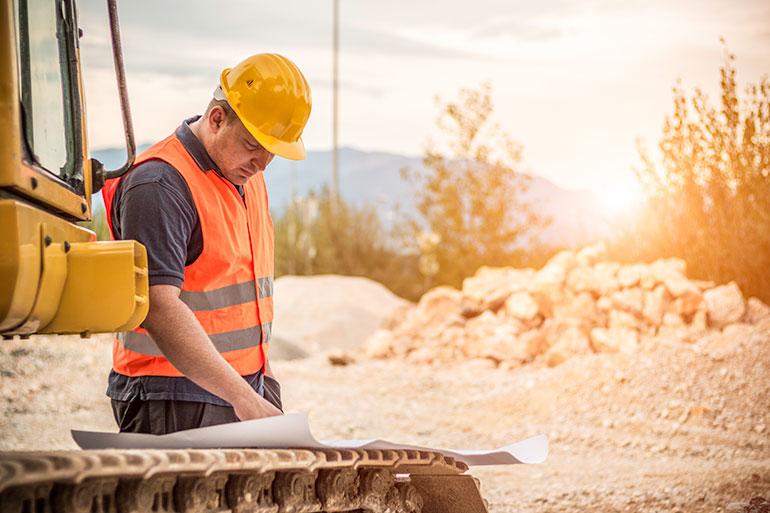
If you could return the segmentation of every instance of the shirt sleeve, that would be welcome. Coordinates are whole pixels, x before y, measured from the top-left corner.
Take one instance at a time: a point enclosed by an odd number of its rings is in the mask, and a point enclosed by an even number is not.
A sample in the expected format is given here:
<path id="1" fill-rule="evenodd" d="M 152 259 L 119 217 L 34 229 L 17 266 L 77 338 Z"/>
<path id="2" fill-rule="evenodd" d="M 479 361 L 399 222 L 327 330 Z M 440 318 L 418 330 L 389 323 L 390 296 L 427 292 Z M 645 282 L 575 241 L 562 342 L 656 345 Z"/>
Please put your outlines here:
<path id="1" fill-rule="evenodd" d="M 198 216 L 186 183 L 174 168 L 162 161 L 148 161 L 130 172 L 123 187 L 119 214 L 120 218 L 121 238 L 137 240 L 145 246 L 148 256 L 149 285 L 167 284 L 181 287 L 183 283 L 185 266 L 188 259 L 188 246 L 198 223 Z"/>

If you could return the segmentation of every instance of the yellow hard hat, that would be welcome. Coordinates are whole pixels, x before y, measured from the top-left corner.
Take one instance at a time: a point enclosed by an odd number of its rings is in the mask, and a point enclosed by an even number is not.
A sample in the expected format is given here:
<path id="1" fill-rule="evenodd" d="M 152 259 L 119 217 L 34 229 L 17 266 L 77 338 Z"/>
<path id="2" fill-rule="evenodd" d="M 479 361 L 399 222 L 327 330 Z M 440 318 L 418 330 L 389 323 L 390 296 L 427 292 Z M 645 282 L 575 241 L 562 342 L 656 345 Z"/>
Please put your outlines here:
<path id="1" fill-rule="evenodd" d="M 224 96 L 245 127 L 263 147 L 272 153 L 293 160 L 305 159 L 305 150 L 301 135 L 311 112 L 311 92 L 307 81 L 294 63 L 287 58 L 277 54 L 258 54 L 247 58 L 232 68 L 226 68 L 221 72 L 220 83 Z"/>

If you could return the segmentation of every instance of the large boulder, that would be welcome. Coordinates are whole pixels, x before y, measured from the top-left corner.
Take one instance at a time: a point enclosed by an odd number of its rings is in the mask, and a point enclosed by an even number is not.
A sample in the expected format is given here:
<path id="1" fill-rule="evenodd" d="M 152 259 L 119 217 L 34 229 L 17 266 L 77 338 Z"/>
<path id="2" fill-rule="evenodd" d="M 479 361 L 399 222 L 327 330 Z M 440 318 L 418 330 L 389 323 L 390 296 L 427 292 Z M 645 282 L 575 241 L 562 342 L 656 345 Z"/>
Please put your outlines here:
<path id="1" fill-rule="evenodd" d="M 655 261 L 647 266 L 645 274 L 641 277 L 640 284 L 641 287 L 650 290 L 661 284 L 665 284 L 668 281 L 673 281 L 685 279 L 686 264 L 683 260 L 676 258 L 670 258 L 668 259 L 660 259 Z"/>
<path id="2" fill-rule="evenodd" d="M 639 343 L 639 334 L 635 329 L 622 328 L 594 328 L 590 334 L 591 346 L 595 352 L 620 352 L 628 354 L 632 354 L 637 351 Z"/>
<path id="3" fill-rule="evenodd" d="M 687 333 L 683 340 L 686 342 L 694 342 L 709 334 L 711 331 L 708 322 L 708 315 L 704 307 L 696 311 L 687 327 Z"/>
<path id="4" fill-rule="evenodd" d="M 575 254 L 570 251 L 565 250 L 558 253 L 548 261 L 546 265 L 535 273 L 529 285 L 528 289 L 539 306 L 539 310 L 542 315 L 546 317 L 552 317 L 554 305 L 563 300 L 566 291 L 564 285 L 568 275 L 577 265 Z"/>
<path id="5" fill-rule="evenodd" d="M 426 323 L 441 323 L 444 318 L 450 315 L 457 315 L 461 313 L 462 293 L 458 290 L 451 287 L 441 286 L 430 290 L 423 295 L 420 299 L 416 309 L 419 313 L 422 321 Z"/>
<path id="6" fill-rule="evenodd" d="M 662 283 L 670 293 L 673 298 L 677 298 L 689 294 L 693 294 L 699 296 L 701 295 L 700 287 L 695 283 L 689 280 L 683 275 L 674 274 L 671 276 L 664 277 Z"/>
<path id="7" fill-rule="evenodd" d="M 532 359 L 544 353 L 549 347 L 545 332 L 541 327 L 536 329 L 532 329 L 518 335 L 518 341 L 522 344 L 525 349 L 528 359 Z"/>
<path id="8" fill-rule="evenodd" d="M 462 326 L 465 321 L 461 314 L 462 294 L 456 289 L 449 287 L 437 287 L 423 295 L 416 307 L 408 311 L 403 321 L 392 330 L 397 340 L 395 352 L 413 349 L 420 346 L 426 341 L 433 341 L 440 338 L 443 332 L 451 326 Z"/>
<path id="9" fill-rule="evenodd" d="M 544 354 L 543 357 L 548 366 L 553 367 L 558 365 L 575 356 L 590 353 L 591 351 L 589 339 L 585 332 L 580 326 L 573 323 L 565 322 L 558 322 L 552 324 L 546 328 L 546 336 L 549 341 L 549 347 Z"/>
<path id="10" fill-rule="evenodd" d="M 564 319 L 570 322 L 587 327 L 597 323 L 599 313 L 592 294 L 588 292 L 582 292 L 577 294 L 567 293 L 562 301 L 553 307 L 553 319 Z"/>
<path id="11" fill-rule="evenodd" d="M 462 350 L 468 358 L 490 358 L 499 362 L 507 360 L 523 360 L 527 358 L 526 346 L 518 341 L 517 336 L 522 330 L 522 324 L 504 319 L 490 311 L 486 311 L 479 316 L 468 321 L 465 328 Z"/>
<path id="12" fill-rule="evenodd" d="M 755 325 L 762 320 L 770 317 L 770 306 L 753 297 L 748 300 L 744 321 Z"/>
<path id="13" fill-rule="evenodd" d="M 608 299 L 610 305 L 616 309 L 632 313 L 632 314 L 641 316 L 644 306 L 644 291 L 639 288 L 629 288 L 617 291 L 611 294 Z"/>
<path id="14" fill-rule="evenodd" d="M 664 279 L 663 284 L 673 300 L 668 311 L 672 311 L 686 318 L 690 318 L 699 308 L 703 300 L 703 295 L 698 285 L 682 276 L 671 276 Z"/>
<path id="15" fill-rule="evenodd" d="M 605 295 L 619 288 L 617 277 L 617 272 L 620 267 L 618 263 L 603 262 L 591 267 L 586 267 L 582 266 L 574 268 L 567 276 L 567 285 L 573 292 L 590 292 L 596 296 Z"/>
<path id="16" fill-rule="evenodd" d="M 462 294 L 476 302 L 480 310 L 498 310 L 513 292 L 527 289 L 535 274 L 533 269 L 522 269 L 481 267 L 473 277 L 467 278 L 463 281 Z"/>
<path id="17" fill-rule="evenodd" d="M 373 333 L 368 339 L 365 346 L 365 352 L 367 357 L 372 358 L 389 358 L 395 354 L 394 347 L 394 336 L 390 330 L 380 329 Z"/>
<path id="18" fill-rule="evenodd" d="M 617 274 L 622 265 L 616 262 L 615 262 L 599 262 L 594 267 L 594 272 L 598 277 L 602 286 L 598 292 L 603 295 L 606 295 L 620 288 L 617 278 Z"/>
<path id="19" fill-rule="evenodd" d="M 532 293 L 535 298 L 541 305 L 541 312 L 545 315 L 549 315 L 549 308 L 561 295 L 564 289 L 564 284 L 568 274 L 576 265 L 575 255 L 569 251 L 562 251 L 549 260 L 545 266 L 536 272 L 529 284 L 528 290 Z"/>
<path id="20" fill-rule="evenodd" d="M 694 294 L 687 293 L 681 297 L 676 298 L 669 306 L 669 311 L 676 313 L 686 319 L 691 319 L 694 314 L 699 311 L 704 298 L 700 293 Z"/>
<path id="21" fill-rule="evenodd" d="M 629 288 L 639 286 L 642 280 L 642 278 L 648 274 L 646 264 L 633 264 L 623 266 L 618 270 L 617 277 L 618 283 L 621 288 Z"/>
<path id="22" fill-rule="evenodd" d="M 576 258 L 578 265 L 588 267 L 603 261 L 607 255 L 607 250 L 605 242 L 601 242 L 596 244 L 584 247 L 577 253 Z"/>
<path id="23" fill-rule="evenodd" d="M 438 338 L 438 343 L 443 347 L 451 348 L 461 353 L 466 339 L 465 326 L 454 325 L 448 327 L 442 331 Z"/>
<path id="24" fill-rule="evenodd" d="M 659 285 L 652 290 L 645 291 L 645 296 L 643 310 L 643 316 L 646 321 L 653 325 L 660 325 L 667 310 L 668 305 L 671 299 L 670 294 L 665 287 Z"/>
<path id="25" fill-rule="evenodd" d="M 729 284 L 716 287 L 706 291 L 703 296 L 705 304 L 711 324 L 719 328 L 740 321 L 744 315 L 746 310 L 746 304 L 743 296 L 738 286 L 735 282 L 730 282 Z"/>
<path id="26" fill-rule="evenodd" d="M 519 291 L 511 294 L 506 301 L 503 308 L 505 315 L 510 318 L 525 321 L 531 321 L 538 315 L 540 307 L 538 303 L 529 292 L 523 291 Z"/>
<path id="27" fill-rule="evenodd" d="M 516 334 L 504 330 L 500 330 L 493 336 L 485 340 L 482 346 L 479 356 L 490 359 L 498 363 L 507 362 L 520 364 L 528 360 L 529 356 L 527 352 L 526 342 L 519 339 Z"/>
<path id="28" fill-rule="evenodd" d="M 602 288 L 602 284 L 599 276 L 595 273 L 592 267 L 581 266 L 574 269 L 568 273 L 566 284 L 572 291 L 577 293 L 582 292 L 590 292 L 598 294 Z"/>
<path id="29" fill-rule="evenodd" d="M 637 330 L 641 328 L 641 321 L 634 315 L 626 311 L 612 309 L 609 313 L 608 320 L 608 328 L 615 330 L 624 330 L 628 329 L 633 330 Z"/>
<path id="30" fill-rule="evenodd" d="M 564 283 L 568 274 L 573 268 L 577 266 L 577 258 L 573 252 L 565 250 L 558 253 L 547 262 L 545 266 L 536 272 L 533 281 L 533 285 L 536 289 L 543 288 L 549 288 L 553 286 L 561 287 Z"/>
<path id="31" fill-rule="evenodd" d="M 607 296 L 602 296 L 597 299 L 596 304 L 597 310 L 602 313 L 607 314 L 613 307 L 613 302 L 611 298 Z"/>
<path id="32" fill-rule="evenodd" d="M 408 353 L 406 357 L 406 360 L 411 363 L 420 364 L 432 364 L 437 357 L 438 356 L 434 347 L 424 346 L 425 347 L 420 347 Z"/>

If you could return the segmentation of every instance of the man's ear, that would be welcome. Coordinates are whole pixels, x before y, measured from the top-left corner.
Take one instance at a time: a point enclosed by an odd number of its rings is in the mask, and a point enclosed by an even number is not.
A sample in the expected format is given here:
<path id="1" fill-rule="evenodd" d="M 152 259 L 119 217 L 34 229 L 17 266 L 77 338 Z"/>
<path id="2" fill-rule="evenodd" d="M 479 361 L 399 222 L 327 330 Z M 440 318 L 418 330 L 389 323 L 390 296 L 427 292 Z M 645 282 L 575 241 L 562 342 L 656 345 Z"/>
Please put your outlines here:
<path id="1" fill-rule="evenodd" d="M 225 124 L 226 120 L 226 114 L 223 108 L 219 106 L 213 106 L 210 110 L 208 116 L 208 123 L 210 130 L 214 133 L 218 133 L 222 129 Z"/>

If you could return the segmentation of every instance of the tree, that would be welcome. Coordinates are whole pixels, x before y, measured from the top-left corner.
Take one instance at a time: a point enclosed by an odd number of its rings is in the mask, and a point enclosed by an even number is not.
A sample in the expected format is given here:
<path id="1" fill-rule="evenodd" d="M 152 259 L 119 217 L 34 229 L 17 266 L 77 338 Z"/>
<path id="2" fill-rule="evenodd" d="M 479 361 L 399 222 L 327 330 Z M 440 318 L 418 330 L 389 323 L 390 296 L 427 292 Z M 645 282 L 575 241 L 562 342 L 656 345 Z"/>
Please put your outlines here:
<path id="1" fill-rule="evenodd" d="M 382 283 L 397 295 L 410 299 L 417 299 L 423 291 L 417 268 L 417 257 L 398 251 L 391 242 L 374 208 L 370 206 L 357 206 L 349 204 L 340 197 L 335 201 L 327 187 L 319 193 L 312 193 L 305 197 L 295 197 L 286 211 L 280 216 L 275 216 L 275 275 L 279 276 L 287 274 L 296 275 L 335 274 L 366 277 Z"/>
<path id="2" fill-rule="evenodd" d="M 689 99 L 679 84 L 673 88 L 673 112 L 665 118 L 660 144 L 661 160 L 659 166 L 640 145 L 641 168 L 635 171 L 648 196 L 645 208 L 634 226 L 614 243 L 615 253 L 627 259 L 652 259 L 664 256 L 684 257 L 692 276 L 721 283 L 736 280 L 745 293 L 770 301 L 770 153 L 770 83 L 767 78 L 746 87 L 746 97 L 739 98 L 736 83 L 735 57 L 725 47 L 725 62 L 721 69 L 721 95 L 719 105 L 714 108 L 702 90 L 697 88 Z"/>
<path id="3" fill-rule="evenodd" d="M 410 240 L 418 241 L 425 252 L 425 240 L 433 238 L 437 243 L 430 246 L 430 260 L 423 267 L 435 272 L 433 283 L 460 286 L 463 278 L 473 274 L 481 265 L 500 266 L 520 266 L 527 257 L 528 248 L 538 245 L 537 232 L 550 221 L 537 215 L 523 196 L 529 185 L 530 178 L 514 169 L 521 159 L 521 147 L 492 122 L 493 107 L 490 84 L 483 84 L 480 89 L 462 89 L 457 101 L 442 103 L 438 101 L 440 111 L 438 126 L 445 141 L 444 148 L 429 142 L 423 160 L 425 171 L 404 170 L 403 176 L 416 186 L 418 219 L 412 220 L 406 229 Z"/>

